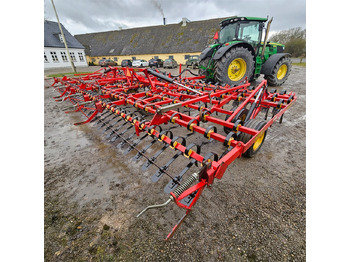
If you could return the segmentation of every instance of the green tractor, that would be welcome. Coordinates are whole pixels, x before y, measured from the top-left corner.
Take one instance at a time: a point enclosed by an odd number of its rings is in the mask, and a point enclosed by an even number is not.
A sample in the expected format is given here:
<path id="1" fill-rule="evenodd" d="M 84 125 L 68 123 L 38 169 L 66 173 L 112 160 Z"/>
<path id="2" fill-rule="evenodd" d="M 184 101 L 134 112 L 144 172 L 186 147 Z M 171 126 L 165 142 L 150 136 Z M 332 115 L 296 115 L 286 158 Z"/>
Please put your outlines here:
<path id="1" fill-rule="evenodd" d="M 246 78 L 250 81 L 257 79 L 262 73 L 270 86 L 280 86 L 286 81 L 290 73 L 291 65 L 290 54 L 284 52 L 284 45 L 277 43 L 267 42 L 267 39 L 272 19 L 269 20 L 266 27 L 264 41 L 262 41 L 262 36 L 265 23 L 269 18 L 245 17 L 234 17 L 223 20 L 220 24 L 221 29 L 220 32 L 216 32 L 214 38 L 216 43 L 208 47 L 200 54 L 199 73 L 205 75 L 207 81 L 216 82 L 222 84 L 237 85 Z"/>

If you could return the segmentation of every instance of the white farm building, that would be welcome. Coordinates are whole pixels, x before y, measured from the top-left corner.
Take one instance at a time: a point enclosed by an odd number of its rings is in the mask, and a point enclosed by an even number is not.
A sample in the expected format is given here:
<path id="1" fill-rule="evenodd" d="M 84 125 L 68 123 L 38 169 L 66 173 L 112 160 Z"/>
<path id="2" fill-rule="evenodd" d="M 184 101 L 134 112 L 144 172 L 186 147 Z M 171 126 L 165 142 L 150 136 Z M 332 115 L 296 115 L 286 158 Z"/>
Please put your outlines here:
<path id="1" fill-rule="evenodd" d="M 70 67 L 71 65 L 69 61 L 68 55 L 66 51 L 59 27 L 57 22 L 49 21 L 45 20 L 44 23 L 44 69 L 51 68 Z M 88 66 L 85 55 L 84 46 L 66 30 L 62 24 L 61 24 L 66 40 L 70 55 L 76 67 Z"/>

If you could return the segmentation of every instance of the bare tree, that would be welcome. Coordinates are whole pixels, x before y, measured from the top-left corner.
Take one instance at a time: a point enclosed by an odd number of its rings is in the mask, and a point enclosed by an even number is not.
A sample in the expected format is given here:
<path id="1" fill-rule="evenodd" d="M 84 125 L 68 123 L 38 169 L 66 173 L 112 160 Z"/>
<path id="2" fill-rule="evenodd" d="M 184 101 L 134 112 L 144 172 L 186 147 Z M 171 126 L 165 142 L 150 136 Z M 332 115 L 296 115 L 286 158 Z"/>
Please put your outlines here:
<path id="1" fill-rule="evenodd" d="M 270 37 L 269 41 L 272 42 L 276 42 L 284 44 L 286 46 L 286 50 L 285 51 L 289 53 L 294 57 L 298 57 L 300 58 L 300 62 L 302 62 L 302 59 L 306 57 L 306 29 L 302 29 L 301 27 L 295 27 L 297 28 L 293 28 L 286 30 L 281 31 L 277 33 Z"/>

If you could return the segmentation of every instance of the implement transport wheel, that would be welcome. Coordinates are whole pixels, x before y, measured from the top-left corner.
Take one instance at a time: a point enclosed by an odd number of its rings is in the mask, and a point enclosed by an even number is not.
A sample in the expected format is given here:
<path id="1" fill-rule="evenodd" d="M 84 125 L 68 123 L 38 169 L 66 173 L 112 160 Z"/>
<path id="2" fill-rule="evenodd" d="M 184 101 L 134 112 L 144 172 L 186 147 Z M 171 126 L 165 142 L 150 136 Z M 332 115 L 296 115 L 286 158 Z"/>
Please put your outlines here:
<path id="1" fill-rule="evenodd" d="M 244 157 L 248 157 L 250 158 L 254 156 L 258 151 L 261 147 L 264 141 L 266 136 L 267 130 L 263 132 L 258 136 L 258 137 L 251 147 L 243 154 Z M 266 122 L 264 121 L 253 119 L 249 119 L 244 126 L 255 130 L 260 130 L 265 126 Z M 253 136 L 248 134 L 244 133 L 241 135 L 239 140 L 243 142 L 243 143 L 247 143 L 252 137 Z"/>
<path id="2" fill-rule="evenodd" d="M 247 76 L 249 80 L 253 77 L 254 67 L 254 62 L 252 53 L 248 49 L 241 47 L 237 47 L 231 49 L 224 54 L 217 62 L 215 68 L 215 75 L 219 83 L 223 83 L 231 85 L 237 85 Z"/>
<path id="3" fill-rule="evenodd" d="M 269 86 L 281 86 L 287 79 L 290 73 L 291 69 L 291 61 L 289 57 L 284 57 L 278 61 L 274 67 L 271 75 L 268 75 L 264 77 L 267 81 Z"/>
<path id="4" fill-rule="evenodd" d="M 238 113 L 231 121 L 231 123 L 234 123 L 238 120 L 242 120 L 240 121 L 244 122 L 248 113 L 248 110 L 246 108 L 242 108 Z M 229 128 L 225 126 L 224 126 L 224 131 L 227 135 L 228 134 L 233 130 Z M 230 116 L 231 115 L 226 115 L 225 120 L 226 121 Z M 233 113 L 235 111 L 237 107 L 236 107 L 232 109 Z"/>

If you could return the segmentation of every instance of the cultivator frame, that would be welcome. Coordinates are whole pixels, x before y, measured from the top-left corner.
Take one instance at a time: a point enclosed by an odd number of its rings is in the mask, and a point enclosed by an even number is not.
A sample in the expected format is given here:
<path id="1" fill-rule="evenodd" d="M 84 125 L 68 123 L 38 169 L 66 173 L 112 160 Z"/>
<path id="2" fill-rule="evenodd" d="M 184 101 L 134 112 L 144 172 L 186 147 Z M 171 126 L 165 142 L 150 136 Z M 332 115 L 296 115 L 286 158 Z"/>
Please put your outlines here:
<path id="1" fill-rule="evenodd" d="M 146 171 L 151 165 L 155 166 L 157 171 L 152 177 L 152 181 L 156 182 L 164 175 L 169 177 L 170 181 L 163 191 L 169 194 L 169 198 L 165 203 L 146 207 L 137 217 L 149 209 L 162 207 L 173 201 L 181 208 L 186 209 L 185 213 L 169 234 L 166 239 L 170 238 L 198 200 L 204 188 L 212 185 L 215 179 L 221 179 L 227 168 L 235 159 L 243 155 L 251 157 L 259 150 L 265 138 L 267 129 L 278 119 L 282 122 L 283 116 L 286 111 L 296 100 L 296 93 L 283 91 L 278 92 L 274 89 L 268 89 L 266 79 L 254 88 L 246 79 L 238 86 L 222 86 L 202 82 L 204 76 L 182 77 L 183 72 L 176 77 L 150 69 L 141 69 L 122 67 L 109 67 L 90 74 L 76 75 L 72 77 L 54 78 L 53 86 L 61 94 L 54 99 L 58 102 L 70 101 L 73 105 L 66 109 L 66 113 L 75 112 L 81 112 L 87 119 L 74 125 L 79 125 L 92 122 L 101 128 L 105 127 L 104 132 L 111 143 L 121 138 L 118 148 L 127 147 L 124 153 L 137 152 L 133 160 L 137 160 L 144 156 L 147 161 L 141 168 Z M 182 154 L 189 162 L 181 167 L 181 172 L 175 176 L 168 172 L 169 166 Z M 169 148 L 176 152 L 163 166 L 157 165 L 157 157 Z M 153 157 L 147 156 L 147 150 L 158 142 L 163 146 Z M 210 143 L 214 143 L 222 150 L 221 154 L 213 151 Z M 185 129 L 187 134 L 177 135 L 172 132 L 174 128 L 180 128 L 182 134 Z M 143 148 L 138 148 L 148 138 L 152 141 Z M 197 171 L 188 176 L 187 172 L 196 167 Z M 199 136 L 205 136 L 205 140 L 198 144 Z M 258 120 L 257 116 L 262 112 L 264 116 L 262 120 Z M 271 107 L 271 118 L 267 119 Z M 131 141 L 136 134 L 138 139 Z M 192 144 L 186 141 L 193 138 Z M 168 124 L 173 126 L 165 129 Z"/>

